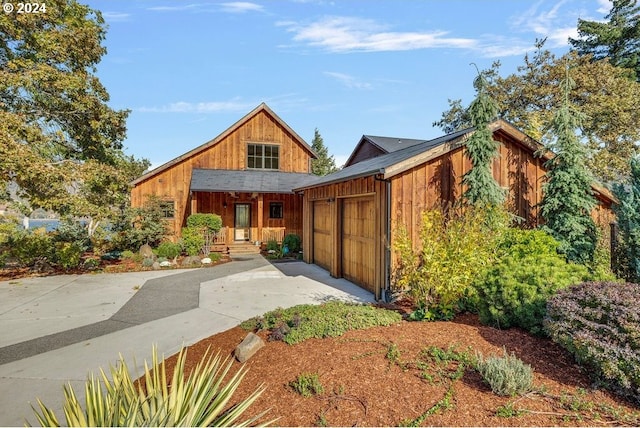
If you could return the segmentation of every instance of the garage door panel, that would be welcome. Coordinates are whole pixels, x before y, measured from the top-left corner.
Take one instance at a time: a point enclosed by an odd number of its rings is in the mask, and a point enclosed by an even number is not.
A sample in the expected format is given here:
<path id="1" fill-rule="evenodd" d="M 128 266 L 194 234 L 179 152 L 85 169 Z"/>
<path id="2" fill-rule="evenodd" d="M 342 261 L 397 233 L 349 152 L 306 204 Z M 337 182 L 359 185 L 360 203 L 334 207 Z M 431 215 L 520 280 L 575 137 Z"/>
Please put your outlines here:
<path id="1" fill-rule="evenodd" d="M 330 213 L 330 205 L 325 201 L 316 201 L 313 205 L 313 263 L 314 263 L 330 271 L 331 251 Z"/>
<path id="2" fill-rule="evenodd" d="M 342 276 L 356 283 L 369 291 L 374 292 L 375 274 L 375 244 L 374 233 L 375 217 L 374 202 L 372 197 L 360 197 L 356 198 L 344 199 L 342 207 Z"/>

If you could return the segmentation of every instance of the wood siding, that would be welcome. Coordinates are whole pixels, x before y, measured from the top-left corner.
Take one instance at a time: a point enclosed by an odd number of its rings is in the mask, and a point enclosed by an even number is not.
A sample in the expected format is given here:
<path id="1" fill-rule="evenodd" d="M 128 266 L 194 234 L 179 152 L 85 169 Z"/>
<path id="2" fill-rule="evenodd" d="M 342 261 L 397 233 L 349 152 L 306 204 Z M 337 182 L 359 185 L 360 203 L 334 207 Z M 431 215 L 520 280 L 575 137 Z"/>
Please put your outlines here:
<path id="1" fill-rule="evenodd" d="M 219 141 L 201 150 L 196 150 L 176 161 L 156 174 L 152 174 L 137 183 L 131 193 L 131 202 L 134 207 L 141 207 L 148 195 L 156 195 L 166 200 L 175 200 L 175 216 L 171 225 L 172 232 L 178 234 L 191 211 L 189 204 L 191 176 L 193 168 L 201 168 L 235 170 L 245 170 L 247 159 L 247 143 L 275 144 L 279 146 L 279 170 L 285 172 L 308 173 L 312 154 L 304 145 L 275 118 L 265 110 L 261 110 L 221 137 Z M 226 213 L 221 213 L 225 222 Z"/>
<path id="2" fill-rule="evenodd" d="M 376 157 L 387 153 L 378 147 L 374 145 L 369 141 L 363 140 L 361 144 L 356 148 L 348 161 L 344 166 L 346 167 L 357 163 L 361 161 Z"/>

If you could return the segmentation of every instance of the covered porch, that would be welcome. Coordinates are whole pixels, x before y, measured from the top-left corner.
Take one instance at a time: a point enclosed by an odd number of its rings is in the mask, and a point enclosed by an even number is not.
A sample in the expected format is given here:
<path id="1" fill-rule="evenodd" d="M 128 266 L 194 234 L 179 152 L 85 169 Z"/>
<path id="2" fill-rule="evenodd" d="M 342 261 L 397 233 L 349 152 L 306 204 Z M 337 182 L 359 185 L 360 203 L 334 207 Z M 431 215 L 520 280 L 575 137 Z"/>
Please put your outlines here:
<path id="1" fill-rule="evenodd" d="M 262 246 L 272 239 L 280 244 L 287 234 L 297 234 L 302 238 L 303 228 L 302 195 L 295 193 L 291 190 L 301 182 L 309 182 L 318 178 L 313 175 L 272 171 L 242 171 L 194 169 L 191 181 L 190 193 L 189 214 L 200 213 L 214 213 L 221 216 L 223 227 L 215 239 L 217 244 L 233 245 L 242 243 Z"/>

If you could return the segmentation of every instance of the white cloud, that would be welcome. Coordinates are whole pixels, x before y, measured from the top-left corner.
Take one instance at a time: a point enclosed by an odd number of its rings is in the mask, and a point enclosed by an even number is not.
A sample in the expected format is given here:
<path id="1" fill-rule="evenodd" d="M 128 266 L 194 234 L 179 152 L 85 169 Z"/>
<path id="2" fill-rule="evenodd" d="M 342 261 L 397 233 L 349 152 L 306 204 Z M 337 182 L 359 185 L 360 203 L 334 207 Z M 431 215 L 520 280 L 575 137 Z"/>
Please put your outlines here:
<path id="1" fill-rule="evenodd" d="M 127 13 L 115 12 L 103 12 L 102 15 L 105 20 L 109 22 L 120 22 L 127 21 L 130 19 L 131 15 Z"/>
<path id="2" fill-rule="evenodd" d="M 445 37 L 449 33 L 445 31 L 413 32 L 400 32 L 386 31 L 385 27 L 372 20 L 359 18 L 345 17 L 329 17 L 309 24 L 289 22 L 279 22 L 279 26 L 287 27 L 287 31 L 294 33 L 293 40 L 297 42 L 305 43 L 311 46 L 322 48 L 330 52 L 379 51 L 400 51 L 431 48 L 474 48 L 477 42 L 473 39 Z"/>
<path id="3" fill-rule="evenodd" d="M 174 12 L 183 11 L 196 10 L 202 7 L 204 5 L 196 3 L 190 4 L 182 4 L 179 6 L 155 6 L 147 9 L 151 11 L 162 12 Z"/>
<path id="4" fill-rule="evenodd" d="M 613 5 L 611 0 L 597 0 L 599 6 L 597 10 L 597 12 L 602 14 L 606 16 L 610 12 Z"/>
<path id="5" fill-rule="evenodd" d="M 255 107 L 258 104 L 247 102 L 242 102 L 238 100 L 233 100 L 229 101 L 195 102 L 180 101 L 157 107 L 142 107 L 135 110 L 140 112 L 163 113 L 211 113 L 229 111 L 245 111 Z"/>
<path id="6" fill-rule="evenodd" d="M 322 73 L 333 78 L 345 86 L 350 89 L 361 89 L 365 90 L 367 89 L 371 89 L 372 85 L 366 82 L 359 81 L 354 77 L 350 75 L 345 74 L 336 72 L 327 72 Z"/>
<path id="7" fill-rule="evenodd" d="M 569 37 L 575 38 L 578 36 L 576 26 L 579 15 L 578 11 L 569 12 L 562 9 L 568 1 L 563 0 L 556 3 L 549 9 L 543 9 L 544 1 L 539 1 L 534 4 L 527 10 L 517 16 L 512 17 L 512 30 L 520 32 L 532 32 L 541 38 L 547 38 L 547 47 L 553 48 L 567 46 Z"/>
<path id="8" fill-rule="evenodd" d="M 232 13 L 258 12 L 262 12 L 264 10 L 263 6 L 255 3 L 247 2 L 228 2 L 226 3 L 221 3 L 222 10 L 225 12 Z"/>

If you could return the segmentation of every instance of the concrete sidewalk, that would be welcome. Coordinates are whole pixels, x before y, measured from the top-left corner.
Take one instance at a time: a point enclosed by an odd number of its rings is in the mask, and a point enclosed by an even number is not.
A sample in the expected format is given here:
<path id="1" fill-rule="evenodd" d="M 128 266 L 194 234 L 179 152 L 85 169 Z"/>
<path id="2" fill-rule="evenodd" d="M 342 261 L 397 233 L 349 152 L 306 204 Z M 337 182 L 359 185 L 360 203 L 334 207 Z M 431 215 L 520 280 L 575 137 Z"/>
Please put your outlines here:
<path id="1" fill-rule="evenodd" d="M 89 372 L 97 373 L 100 367 L 106 370 L 123 355 L 132 371 L 142 374 L 144 360 L 150 361 L 152 345 L 156 345 L 160 353 L 168 356 L 178 351 L 181 346 L 194 343 L 213 334 L 226 330 L 249 318 L 277 308 L 336 299 L 359 302 L 373 302 L 372 294 L 345 280 L 332 278 L 322 268 L 300 262 L 270 264 L 260 256 L 244 256 L 229 263 L 211 268 L 112 274 L 55 276 L 0 282 L 0 426 L 14 426 L 37 422 L 30 407 L 39 397 L 64 422 L 61 405 L 63 399 L 62 386 L 70 382 L 78 394 L 82 395 L 84 383 Z"/>

